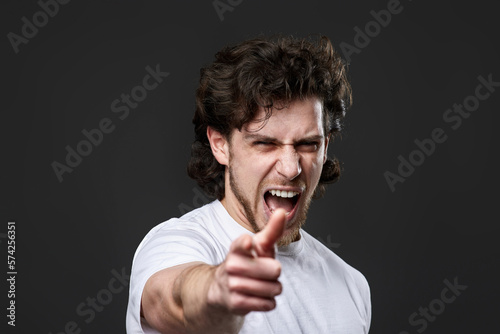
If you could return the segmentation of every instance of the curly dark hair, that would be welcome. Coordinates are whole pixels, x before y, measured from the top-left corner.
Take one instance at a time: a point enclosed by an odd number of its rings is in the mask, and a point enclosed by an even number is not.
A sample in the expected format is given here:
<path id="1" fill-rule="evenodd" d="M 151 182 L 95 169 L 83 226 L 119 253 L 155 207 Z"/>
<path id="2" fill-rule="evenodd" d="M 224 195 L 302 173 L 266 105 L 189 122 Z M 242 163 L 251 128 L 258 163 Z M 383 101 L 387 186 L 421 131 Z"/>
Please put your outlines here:
<path id="1" fill-rule="evenodd" d="M 324 133 L 332 138 L 341 132 L 341 122 L 352 103 L 351 88 L 346 75 L 346 66 L 325 35 L 318 38 L 299 38 L 278 36 L 270 38 L 256 38 L 231 47 L 226 47 L 216 54 L 214 62 L 200 70 L 200 85 L 196 92 L 196 108 L 193 120 L 195 127 L 195 140 L 192 145 L 191 158 L 188 164 L 188 175 L 197 181 L 207 194 L 220 200 L 224 198 L 225 190 L 224 178 L 225 166 L 219 164 L 213 155 L 206 132 L 208 125 L 223 135 L 229 140 L 233 129 L 241 130 L 244 124 L 253 120 L 260 107 L 266 110 L 267 118 L 271 117 L 272 108 L 295 100 L 316 97 L 322 102 L 323 112 Z M 319 197 L 324 193 L 325 184 L 337 181 L 341 174 L 340 162 L 335 158 L 327 158 L 314 197 Z"/>

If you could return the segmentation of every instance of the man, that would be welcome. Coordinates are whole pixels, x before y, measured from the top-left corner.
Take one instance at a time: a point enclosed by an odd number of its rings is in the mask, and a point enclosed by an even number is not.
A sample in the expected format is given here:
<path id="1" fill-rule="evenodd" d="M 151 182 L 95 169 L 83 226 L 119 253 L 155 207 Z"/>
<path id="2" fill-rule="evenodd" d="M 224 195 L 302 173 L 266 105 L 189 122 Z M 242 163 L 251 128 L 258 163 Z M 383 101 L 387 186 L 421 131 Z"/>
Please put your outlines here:
<path id="1" fill-rule="evenodd" d="M 316 40 L 289 38 L 250 40 L 218 52 L 214 63 L 202 69 L 194 119 L 196 135 L 188 172 L 208 194 L 218 199 L 177 219 L 171 219 L 153 228 L 141 243 L 135 255 L 132 271 L 127 320 L 127 333 L 343 333 L 368 333 L 371 317 L 370 292 L 365 277 L 302 229 L 311 199 L 322 194 L 325 183 L 337 181 L 340 173 L 339 161 L 327 158 L 328 143 L 341 129 L 340 124 L 351 102 L 350 88 L 342 61 L 326 37 Z"/>

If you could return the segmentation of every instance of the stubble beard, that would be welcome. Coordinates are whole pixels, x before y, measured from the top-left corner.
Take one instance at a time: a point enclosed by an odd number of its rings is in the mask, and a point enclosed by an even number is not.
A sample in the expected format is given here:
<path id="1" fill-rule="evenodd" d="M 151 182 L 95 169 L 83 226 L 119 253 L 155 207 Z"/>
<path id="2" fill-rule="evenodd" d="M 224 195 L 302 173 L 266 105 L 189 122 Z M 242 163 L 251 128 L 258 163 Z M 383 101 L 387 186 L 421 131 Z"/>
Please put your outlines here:
<path id="1" fill-rule="evenodd" d="M 307 217 L 307 213 L 312 200 L 313 191 L 311 194 L 301 194 L 308 197 L 299 200 L 303 201 L 303 208 L 298 208 L 294 218 L 293 227 L 288 229 L 282 237 L 277 241 L 277 246 L 285 246 L 290 244 L 300 238 L 300 228 L 305 224 Z M 260 232 L 261 230 L 257 224 L 255 219 L 255 215 L 249 200 L 244 195 L 240 189 L 231 168 L 228 165 L 229 180 L 229 184 L 232 192 L 243 208 L 246 217 L 251 226 L 256 233 Z M 256 198 L 256 204 L 263 199 Z M 261 192 L 257 191 L 257 197 Z"/>

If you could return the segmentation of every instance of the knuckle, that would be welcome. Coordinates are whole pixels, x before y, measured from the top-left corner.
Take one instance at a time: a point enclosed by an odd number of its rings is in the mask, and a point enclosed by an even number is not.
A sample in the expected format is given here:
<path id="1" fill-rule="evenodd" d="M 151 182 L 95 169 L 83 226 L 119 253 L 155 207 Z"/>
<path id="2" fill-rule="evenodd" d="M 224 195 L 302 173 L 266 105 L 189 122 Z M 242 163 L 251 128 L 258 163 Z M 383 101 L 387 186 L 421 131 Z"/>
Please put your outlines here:
<path id="1" fill-rule="evenodd" d="M 240 237 L 242 242 L 245 245 L 250 242 L 252 242 L 253 237 L 249 235 L 245 234 L 244 234 Z"/>
<path id="2" fill-rule="evenodd" d="M 230 248 L 230 252 L 234 252 L 235 251 L 240 247 L 241 247 L 243 239 L 241 235 L 240 237 L 236 238 L 231 244 Z"/>
<path id="3" fill-rule="evenodd" d="M 239 294 L 233 293 L 230 296 L 230 310 L 233 311 L 235 311 L 244 308 L 245 304 L 245 298 Z"/>
<path id="4" fill-rule="evenodd" d="M 238 262 L 239 262 L 237 258 L 234 256 L 229 255 L 226 259 L 225 262 L 225 271 L 229 273 L 231 273 L 237 271 L 239 267 Z"/>
<path id="5" fill-rule="evenodd" d="M 244 234 L 245 235 L 242 235 L 236 239 L 235 239 L 231 245 L 231 250 L 234 251 L 238 249 L 245 249 L 252 245 L 252 236 Z"/>
<path id="6" fill-rule="evenodd" d="M 235 277 L 230 277 L 227 282 L 228 287 L 230 291 L 236 291 L 240 289 L 241 287 L 241 283 L 239 279 Z"/>

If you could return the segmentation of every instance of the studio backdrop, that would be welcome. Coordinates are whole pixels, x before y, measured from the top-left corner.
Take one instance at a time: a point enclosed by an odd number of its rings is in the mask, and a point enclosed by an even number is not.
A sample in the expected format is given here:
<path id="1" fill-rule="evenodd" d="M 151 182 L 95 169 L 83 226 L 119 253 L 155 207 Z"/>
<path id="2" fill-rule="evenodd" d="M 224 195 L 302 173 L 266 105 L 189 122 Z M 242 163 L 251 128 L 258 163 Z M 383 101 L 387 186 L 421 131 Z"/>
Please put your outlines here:
<path id="1" fill-rule="evenodd" d="M 131 265 L 135 250 L 146 233 L 156 225 L 212 201 L 185 173 L 195 132 L 192 123 L 200 68 L 210 63 L 219 49 L 256 36 L 291 35 L 300 37 L 327 35 L 346 63 L 353 91 L 353 105 L 346 115 L 343 134 L 329 145 L 329 154 L 342 161 L 343 177 L 328 188 L 324 197 L 313 202 L 305 229 L 365 276 L 370 284 L 373 314 L 370 333 L 492 333 L 498 330 L 499 290 L 498 203 L 498 114 L 500 102 L 499 23 L 495 2 L 401 0 L 353 1 L 272 1 L 254 0 L 162 1 L 107 0 L 99 1 L 39 0 L 5 1 L 1 3 L 2 109 L 2 139 L 0 223 L 1 275 L 1 333 L 124 333 Z"/>

